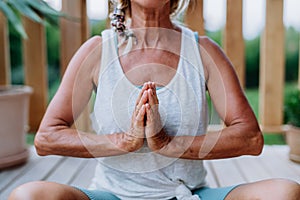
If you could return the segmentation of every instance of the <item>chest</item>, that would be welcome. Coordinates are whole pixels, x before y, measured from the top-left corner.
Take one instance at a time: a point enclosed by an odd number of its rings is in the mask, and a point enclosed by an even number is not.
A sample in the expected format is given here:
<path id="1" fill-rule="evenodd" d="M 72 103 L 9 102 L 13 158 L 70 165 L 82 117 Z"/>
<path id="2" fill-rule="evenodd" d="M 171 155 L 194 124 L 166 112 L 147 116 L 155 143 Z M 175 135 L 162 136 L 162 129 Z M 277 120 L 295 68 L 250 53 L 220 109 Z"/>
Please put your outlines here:
<path id="1" fill-rule="evenodd" d="M 175 75 L 180 61 L 180 55 L 168 51 L 153 49 L 143 49 L 141 50 L 135 50 L 124 56 L 120 56 L 120 63 L 123 71 L 125 75 L 129 81 L 136 85 L 141 85 L 145 82 L 151 81 L 155 82 L 159 85 L 163 86 L 168 84 Z"/>

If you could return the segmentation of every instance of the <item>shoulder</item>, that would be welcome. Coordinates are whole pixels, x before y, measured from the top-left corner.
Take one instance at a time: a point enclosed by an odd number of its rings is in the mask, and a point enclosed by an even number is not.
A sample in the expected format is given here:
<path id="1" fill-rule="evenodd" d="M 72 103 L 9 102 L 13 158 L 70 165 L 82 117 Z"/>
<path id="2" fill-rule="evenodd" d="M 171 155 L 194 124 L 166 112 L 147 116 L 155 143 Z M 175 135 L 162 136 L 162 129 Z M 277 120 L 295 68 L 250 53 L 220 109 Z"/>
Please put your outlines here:
<path id="1" fill-rule="evenodd" d="M 94 36 L 90 38 L 81 46 L 79 50 L 84 51 L 90 51 L 98 47 L 99 48 L 101 46 L 102 42 L 102 37 L 97 35 L 98 36 Z"/>
<path id="2" fill-rule="evenodd" d="M 88 39 L 87 42 L 88 43 L 92 45 L 96 45 L 101 44 L 102 40 L 102 37 L 98 35 L 97 35 L 95 36 L 94 36 Z"/>
<path id="3" fill-rule="evenodd" d="M 199 46 L 201 57 L 204 63 L 209 63 L 213 62 L 213 63 L 218 65 L 219 66 L 224 66 L 225 63 L 230 64 L 230 62 L 228 58 L 221 47 L 214 41 L 210 38 L 206 36 L 201 36 L 199 39 Z"/>
<path id="4" fill-rule="evenodd" d="M 207 36 L 200 36 L 199 39 L 198 44 L 199 44 L 201 48 L 199 49 L 204 50 L 211 55 L 212 55 L 216 54 L 221 53 L 223 54 L 223 50 L 222 49 L 217 43 Z"/>
<path id="5" fill-rule="evenodd" d="M 219 73 L 220 71 L 225 72 L 230 72 L 234 73 L 233 67 L 232 64 L 229 59 L 226 55 L 221 47 L 214 41 L 210 38 L 206 36 L 201 36 L 198 41 L 200 54 L 206 76 L 206 81 L 215 73 Z"/>
<path id="6" fill-rule="evenodd" d="M 83 61 L 88 59 L 86 58 L 90 58 L 96 56 L 95 54 L 101 55 L 101 50 L 102 38 L 99 36 L 93 36 L 83 43 L 77 51 L 74 57 L 77 61 Z"/>
<path id="7" fill-rule="evenodd" d="M 102 38 L 99 36 L 93 36 L 81 45 L 72 58 L 68 66 L 66 71 L 69 76 L 74 76 L 79 73 L 83 73 L 87 76 L 97 70 L 97 67 L 100 62 L 101 56 L 101 50 Z"/>

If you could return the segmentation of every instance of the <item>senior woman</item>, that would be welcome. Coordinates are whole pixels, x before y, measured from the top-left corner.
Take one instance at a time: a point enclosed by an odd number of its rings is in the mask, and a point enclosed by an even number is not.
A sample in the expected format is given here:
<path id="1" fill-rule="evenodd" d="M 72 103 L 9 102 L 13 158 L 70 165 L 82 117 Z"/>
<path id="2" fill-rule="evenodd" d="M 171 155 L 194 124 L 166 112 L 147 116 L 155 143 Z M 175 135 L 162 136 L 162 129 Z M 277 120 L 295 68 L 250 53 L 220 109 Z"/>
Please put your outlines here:
<path id="1" fill-rule="evenodd" d="M 196 199 L 209 200 L 252 199 L 293 200 L 300 199 L 299 184 L 291 181 L 275 179 L 223 188 L 209 188 L 205 181 L 206 172 L 202 160 L 234 157 L 244 155 L 257 155 L 261 153 L 263 145 L 263 139 L 256 119 L 242 91 L 231 63 L 218 46 L 206 37 L 200 37 L 189 29 L 172 21 L 171 17 L 191 3 L 187 0 L 122 0 L 115 3 L 115 11 L 111 14 L 112 28 L 103 32 L 102 37 L 96 36 L 90 39 L 80 48 L 71 61 L 56 95 L 51 102 L 43 119 L 35 140 L 35 145 L 39 155 L 59 155 L 88 158 L 96 158 L 98 162 L 90 188 L 86 189 L 49 182 L 33 182 L 22 185 L 12 192 L 10 199 L 146 199 Z M 95 92 L 94 112 L 91 116 L 94 130 L 97 134 L 82 132 L 73 125 L 75 120 L 87 104 L 93 91 Z M 207 134 L 208 115 L 206 97 L 207 90 L 226 127 L 221 131 Z"/>

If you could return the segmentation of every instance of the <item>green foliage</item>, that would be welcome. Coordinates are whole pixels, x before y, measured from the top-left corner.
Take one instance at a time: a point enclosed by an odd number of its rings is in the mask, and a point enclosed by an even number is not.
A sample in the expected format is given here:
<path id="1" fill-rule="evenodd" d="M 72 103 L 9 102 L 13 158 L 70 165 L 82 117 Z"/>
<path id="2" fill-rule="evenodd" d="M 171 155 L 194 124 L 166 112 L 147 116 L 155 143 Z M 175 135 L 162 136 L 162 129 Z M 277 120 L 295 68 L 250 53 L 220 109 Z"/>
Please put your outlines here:
<path id="1" fill-rule="evenodd" d="M 259 79 L 260 51 L 260 37 L 256 37 L 255 39 L 251 40 L 246 40 L 245 43 L 245 59 L 246 73 L 246 87 L 257 87 L 259 83 Z"/>
<path id="2" fill-rule="evenodd" d="M 246 89 L 245 93 L 246 97 L 249 102 L 250 105 L 252 109 L 253 110 L 256 117 L 257 118 L 259 118 L 259 93 L 258 88 L 251 88 L 249 89 L 250 88 Z"/>
<path id="3" fill-rule="evenodd" d="M 220 46 L 222 46 L 222 31 L 211 32 L 207 31 L 206 34 L 209 38 L 210 38 Z"/>
<path id="4" fill-rule="evenodd" d="M 249 40 L 245 40 L 245 56 L 246 76 L 246 87 L 257 87 L 259 83 L 259 67 L 260 47 L 260 37 L 256 37 L 255 39 Z M 215 41 L 218 45 L 222 46 L 222 30 L 215 32 L 208 32 L 206 33 L 208 37 Z"/>
<path id="5" fill-rule="evenodd" d="M 297 80 L 298 71 L 299 51 L 299 32 L 293 28 L 290 27 L 286 29 L 285 36 L 285 80 L 289 82 Z M 246 87 L 257 87 L 259 83 L 259 77 L 260 55 L 260 38 L 259 36 L 251 40 L 245 40 L 245 54 L 246 76 Z M 222 30 L 215 32 L 207 32 L 207 35 L 211 38 L 217 43 L 221 46 L 222 42 Z"/>
<path id="6" fill-rule="evenodd" d="M 295 126 L 300 127 L 300 90 L 298 89 L 296 89 L 291 91 L 285 96 L 284 111 L 284 117 L 285 123 L 287 123 Z"/>
<path id="7" fill-rule="evenodd" d="M 17 31 L 13 28 L 11 24 L 9 24 L 9 35 L 10 53 L 10 57 L 14 59 L 11 59 L 11 63 L 12 69 L 13 69 L 21 65 L 22 65 L 22 51 L 21 38 Z"/>
<path id="8" fill-rule="evenodd" d="M 277 134 L 279 133 L 275 134 L 277 133 L 273 134 L 267 133 L 268 134 L 263 134 L 264 142 L 264 144 L 269 145 L 285 145 L 286 143 L 286 142 L 285 138 L 283 134 Z"/>
<path id="9" fill-rule="evenodd" d="M 47 50 L 48 70 L 48 82 L 50 89 L 54 83 L 58 80 L 60 80 L 60 31 L 57 26 L 55 26 L 48 24 L 46 27 Z"/>
<path id="10" fill-rule="evenodd" d="M 27 37 L 27 36 L 23 27 L 22 24 L 19 14 L 14 11 L 9 5 L 11 5 L 6 1 L 0 1 L 0 9 L 4 14 L 7 18 L 11 24 L 13 24 L 14 29 L 21 35 L 25 38 Z"/>
<path id="11" fill-rule="evenodd" d="M 246 88 L 245 93 L 246 96 L 248 101 L 249 101 L 250 105 L 254 112 L 256 117 L 259 119 L 259 91 L 257 87 L 255 88 Z M 285 85 L 284 89 L 284 93 L 285 99 L 287 99 L 289 94 L 296 90 L 297 90 L 297 83 L 295 82 L 287 82 Z"/>
<path id="12" fill-rule="evenodd" d="M 49 24 L 47 24 L 45 28 L 46 28 L 47 42 L 46 40 L 47 45 L 48 75 L 49 85 L 51 85 L 60 77 L 56 75 L 59 74 L 60 52 L 59 43 L 60 45 L 60 32 L 57 26 Z M 24 82 L 23 68 L 22 55 L 22 39 L 20 35 L 13 29 L 11 25 L 9 25 L 9 35 L 10 49 L 12 77 L 12 84 L 23 84 Z"/>
<path id="13" fill-rule="evenodd" d="M 250 105 L 254 112 L 257 118 L 259 119 L 259 92 L 257 88 L 247 88 L 245 92 L 247 98 L 250 104 Z M 280 145 L 283 144 L 287 144 L 283 135 L 277 133 L 273 134 L 269 133 L 265 133 L 267 134 L 264 134 L 264 140 L 265 144 L 276 144 Z M 286 84 L 284 89 L 285 95 L 285 99 L 287 100 L 290 93 L 291 93 L 296 90 L 297 86 L 296 82 L 290 82 Z M 300 115 L 298 115 L 298 119 L 300 120 Z M 285 118 L 285 123 L 287 123 L 287 121 Z M 300 109 L 299 106 L 298 109 Z"/>
<path id="14" fill-rule="evenodd" d="M 92 36 L 97 35 L 101 35 L 101 33 L 104 29 L 105 31 L 106 25 L 106 20 L 91 20 L 90 25 L 91 23 L 91 34 Z"/>
<path id="15" fill-rule="evenodd" d="M 0 1 L 0 9 L 4 14 L 16 32 L 22 36 L 23 38 L 27 38 L 27 35 L 24 29 L 22 22 L 21 16 L 25 16 L 34 21 L 39 23 L 46 24 L 46 22 L 50 22 L 50 23 L 54 22 L 57 17 L 63 16 L 63 14 L 51 8 L 48 4 L 41 0 L 4 0 Z"/>
<path id="16" fill-rule="evenodd" d="M 60 31 L 58 28 L 58 27 L 51 25 L 47 25 L 46 28 L 47 49 L 48 64 L 51 65 L 59 65 L 60 55 L 60 45 L 59 47 L 60 41 Z"/>
<path id="17" fill-rule="evenodd" d="M 285 79 L 288 81 L 292 81 L 297 80 L 298 76 L 297 70 L 298 70 L 299 50 L 299 32 L 298 32 L 293 28 L 291 27 L 286 30 L 285 51 L 285 56 L 286 60 L 285 64 L 286 68 L 285 75 Z"/>
<path id="18" fill-rule="evenodd" d="M 26 141 L 27 145 L 34 145 L 34 143 L 35 133 L 29 133 L 27 134 L 26 135 Z"/>

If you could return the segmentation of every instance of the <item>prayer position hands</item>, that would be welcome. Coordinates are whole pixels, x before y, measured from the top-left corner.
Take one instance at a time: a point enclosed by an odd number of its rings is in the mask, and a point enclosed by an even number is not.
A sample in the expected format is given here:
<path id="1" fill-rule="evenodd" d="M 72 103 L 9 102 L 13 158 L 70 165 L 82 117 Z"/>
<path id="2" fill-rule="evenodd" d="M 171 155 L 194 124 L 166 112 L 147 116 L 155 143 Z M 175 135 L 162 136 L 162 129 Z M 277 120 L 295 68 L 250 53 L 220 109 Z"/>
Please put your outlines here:
<path id="1" fill-rule="evenodd" d="M 136 102 L 136 106 L 131 119 L 131 125 L 130 130 L 124 134 L 122 145 L 123 144 L 121 148 L 127 150 L 125 151 L 131 152 L 135 151 L 141 148 L 144 142 L 144 138 L 146 137 L 148 144 L 149 148 L 154 151 L 157 151 L 161 149 L 170 142 L 171 138 L 164 132 L 158 108 L 159 103 L 158 98 L 156 92 L 156 85 L 152 82 L 148 82 L 150 83 L 145 83 L 138 97 Z"/>
<path id="2" fill-rule="evenodd" d="M 152 82 L 144 84 L 146 85 L 145 90 L 143 96 L 145 95 L 146 96 L 148 100 L 146 104 L 145 105 L 146 117 L 145 122 L 146 120 L 145 129 L 145 134 L 148 144 L 149 148 L 154 151 L 158 151 L 161 149 L 171 141 L 171 137 L 167 135 L 164 131 L 159 112 L 159 106 L 158 108 L 159 103 L 158 98 L 156 92 L 156 87 L 155 83 Z"/>
<path id="3" fill-rule="evenodd" d="M 121 143 L 123 144 L 121 148 L 127 150 L 125 151 L 131 152 L 135 151 L 139 149 L 143 146 L 145 135 L 145 126 L 146 104 L 148 100 L 147 95 L 145 92 L 148 88 L 147 87 L 149 86 L 144 85 L 137 99 L 135 109 L 132 115 L 131 122 L 130 130 L 126 133 L 124 135 L 122 140 L 126 142 Z"/>

